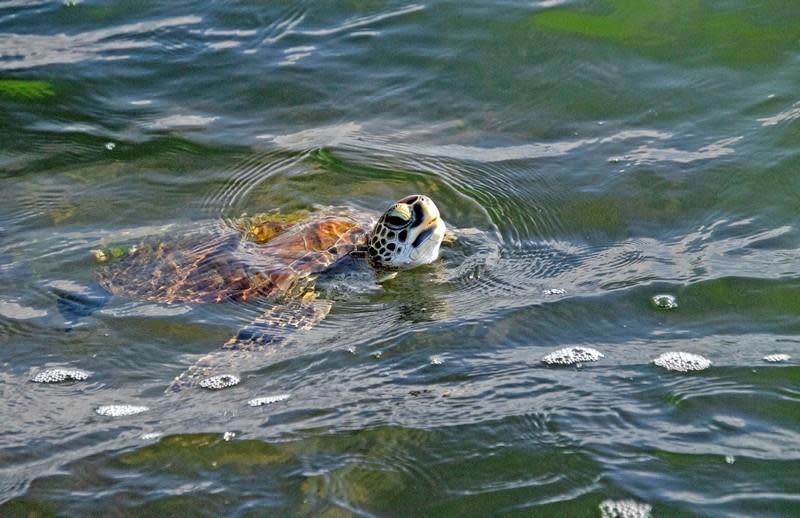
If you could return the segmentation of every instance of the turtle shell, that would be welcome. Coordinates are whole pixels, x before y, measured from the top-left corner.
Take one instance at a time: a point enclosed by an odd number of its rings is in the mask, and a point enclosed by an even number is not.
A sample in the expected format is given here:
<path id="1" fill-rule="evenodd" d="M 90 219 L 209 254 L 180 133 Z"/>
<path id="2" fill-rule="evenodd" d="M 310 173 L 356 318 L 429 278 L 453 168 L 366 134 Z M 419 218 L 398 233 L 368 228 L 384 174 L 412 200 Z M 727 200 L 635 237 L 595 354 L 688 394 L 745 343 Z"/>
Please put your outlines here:
<path id="1" fill-rule="evenodd" d="M 252 232 L 243 232 L 234 225 L 222 225 L 182 237 L 154 243 L 145 241 L 123 257 L 112 261 L 98 270 L 97 277 L 101 285 L 112 293 L 155 302 L 220 302 L 228 300 L 247 300 L 254 297 L 299 297 L 306 293 L 314 277 L 353 251 L 355 247 L 364 242 L 373 216 L 350 208 L 329 208 L 306 215 L 303 219 L 287 224 L 278 225 L 271 223 L 269 240 L 252 239 Z"/>

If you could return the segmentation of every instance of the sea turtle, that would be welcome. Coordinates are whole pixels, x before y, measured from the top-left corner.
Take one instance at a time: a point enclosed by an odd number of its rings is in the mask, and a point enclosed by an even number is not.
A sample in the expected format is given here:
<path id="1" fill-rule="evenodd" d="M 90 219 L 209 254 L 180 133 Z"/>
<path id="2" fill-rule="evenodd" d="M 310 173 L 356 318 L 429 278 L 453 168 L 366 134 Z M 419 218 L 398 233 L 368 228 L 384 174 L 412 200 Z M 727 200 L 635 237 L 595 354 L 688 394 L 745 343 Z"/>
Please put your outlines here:
<path id="1" fill-rule="evenodd" d="M 229 367 L 241 364 L 252 352 L 284 339 L 288 331 L 308 328 L 326 316 L 330 303 L 317 299 L 314 287 L 316 278 L 321 274 L 354 259 L 385 276 L 437 260 L 446 229 L 435 203 L 425 195 L 410 195 L 395 202 L 382 215 L 348 207 L 332 207 L 280 217 L 273 215 L 240 221 L 239 225 L 224 225 L 215 231 L 155 244 L 141 244 L 115 259 L 100 268 L 97 276 L 101 285 L 111 293 L 160 303 L 246 301 L 269 299 L 272 303 L 266 311 L 224 344 L 224 353 L 210 354 L 174 380 L 169 389 L 176 390 L 197 384 L 213 388 L 210 375 L 224 372 L 233 375 Z M 98 259 L 105 260 L 109 254 L 98 253 Z M 221 386 L 227 380 L 215 376 Z"/>

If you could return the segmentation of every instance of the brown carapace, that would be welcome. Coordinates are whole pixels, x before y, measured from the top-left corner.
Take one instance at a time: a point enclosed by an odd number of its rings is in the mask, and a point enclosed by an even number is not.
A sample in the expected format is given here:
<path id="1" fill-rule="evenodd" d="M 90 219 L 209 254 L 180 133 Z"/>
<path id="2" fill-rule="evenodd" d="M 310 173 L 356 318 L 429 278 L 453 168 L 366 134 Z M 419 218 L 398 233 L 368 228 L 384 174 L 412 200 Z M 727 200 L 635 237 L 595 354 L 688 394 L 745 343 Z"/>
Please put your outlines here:
<path id="1" fill-rule="evenodd" d="M 325 270 L 364 243 L 375 216 L 346 208 L 331 208 L 308 214 L 306 219 L 282 227 L 274 222 L 269 222 L 269 235 L 261 231 L 264 224 L 249 227 L 244 234 L 233 226 L 218 228 L 166 242 L 140 244 L 124 257 L 100 268 L 97 274 L 100 284 L 112 293 L 138 299 L 162 303 L 246 301 L 255 297 L 302 297 L 305 291 L 312 288 L 309 282 L 312 276 Z"/>

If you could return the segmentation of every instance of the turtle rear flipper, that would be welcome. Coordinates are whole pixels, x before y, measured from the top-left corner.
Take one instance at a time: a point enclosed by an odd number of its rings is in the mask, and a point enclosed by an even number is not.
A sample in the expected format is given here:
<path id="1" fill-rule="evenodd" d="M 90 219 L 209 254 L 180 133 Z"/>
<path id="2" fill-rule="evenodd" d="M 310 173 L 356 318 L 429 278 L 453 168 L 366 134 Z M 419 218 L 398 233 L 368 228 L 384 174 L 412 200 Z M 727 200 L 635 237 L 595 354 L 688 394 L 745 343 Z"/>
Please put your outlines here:
<path id="1" fill-rule="evenodd" d="M 60 283 L 54 282 L 49 286 L 56 298 L 56 306 L 64 321 L 67 331 L 82 324 L 81 321 L 91 316 L 105 305 L 109 298 L 108 294 L 98 288 L 91 286 L 83 286 L 72 283 Z"/>
<path id="2" fill-rule="evenodd" d="M 330 310 L 331 305 L 329 301 L 321 300 L 314 300 L 274 306 L 250 324 L 244 327 L 223 345 L 222 349 L 204 356 L 188 369 L 173 380 L 167 389 L 166 393 L 175 393 L 202 385 L 203 380 L 220 376 L 237 376 L 245 370 L 251 371 L 261 368 L 266 358 L 266 352 L 272 347 L 285 341 L 293 332 L 307 330 L 325 318 Z"/>

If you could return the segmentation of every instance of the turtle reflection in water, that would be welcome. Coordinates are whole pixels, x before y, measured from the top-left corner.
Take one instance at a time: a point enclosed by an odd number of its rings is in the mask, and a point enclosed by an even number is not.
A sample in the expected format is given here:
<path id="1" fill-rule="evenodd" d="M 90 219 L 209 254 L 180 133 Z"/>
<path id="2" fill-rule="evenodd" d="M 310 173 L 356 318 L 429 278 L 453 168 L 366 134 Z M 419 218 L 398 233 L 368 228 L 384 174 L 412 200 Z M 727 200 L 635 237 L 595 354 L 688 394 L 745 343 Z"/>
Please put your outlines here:
<path id="1" fill-rule="evenodd" d="M 225 367 L 253 352 L 284 339 L 288 331 L 309 328 L 326 316 L 331 305 L 317 299 L 314 288 L 315 278 L 355 255 L 367 259 L 358 263 L 367 264 L 378 273 L 389 273 L 431 263 L 437 259 L 446 228 L 433 201 L 424 195 L 412 195 L 397 201 L 382 215 L 345 207 L 331 207 L 314 212 L 283 217 L 266 217 L 252 220 L 236 231 L 231 230 L 215 236 L 186 242 L 180 240 L 152 245 L 144 244 L 98 270 L 98 279 L 103 287 L 114 294 L 161 303 L 244 301 L 267 297 L 275 304 L 224 344 L 227 355 L 209 355 L 174 380 L 170 386 L 171 391 L 194 385 L 211 375 L 223 372 Z"/>

